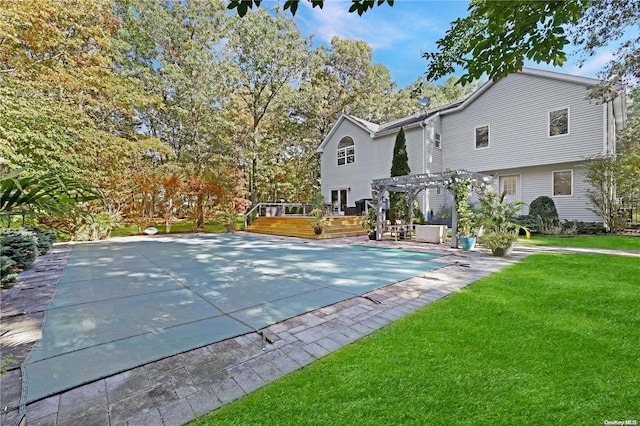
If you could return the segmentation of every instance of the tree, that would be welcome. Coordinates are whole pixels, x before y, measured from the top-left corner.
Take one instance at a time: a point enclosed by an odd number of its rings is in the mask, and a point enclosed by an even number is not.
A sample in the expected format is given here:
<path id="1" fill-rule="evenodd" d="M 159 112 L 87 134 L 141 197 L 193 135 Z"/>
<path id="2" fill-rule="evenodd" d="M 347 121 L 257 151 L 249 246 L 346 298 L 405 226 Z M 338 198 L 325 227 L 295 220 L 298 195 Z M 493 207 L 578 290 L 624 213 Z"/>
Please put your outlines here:
<path id="1" fill-rule="evenodd" d="M 411 173 L 408 161 L 405 133 L 402 127 L 397 135 L 395 140 L 390 175 L 391 177 L 408 175 Z M 392 192 L 390 195 L 390 218 L 392 221 L 401 220 L 408 218 L 408 200 L 407 193 L 399 192 Z"/>
<path id="2" fill-rule="evenodd" d="M 237 167 L 239 160 L 234 144 L 234 133 L 238 130 L 231 91 L 231 62 L 223 53 L 229 30 L 229 19 L 223 4 L 216 0 L 182 2 L 143 0 L 120 0 L 129 4 L 121 10 L 130 48 L 126 55 L 130 72 L 141 75 L 147 90 L 157 101 L 138 111 L 142 131 L 162 141 L 164 145 L 149 149 L 146 155 L 138 160 L 131 184 L 136 202 L 129 207 L 142 226 L 161 213 L 169 230 L 173 216 L 179 214 L 192 217 L 197 229 L 211 215 L 222 194 L 221 176 L 232 176 L 221 172 L 228 167 Z"/>
<path id="3" fill-rule="evenodd" d="M 372 8 L 376 5 L 379 6 L 386 3 L 390 6 L 393 6 L 395 0 L 352 0 L 349 10 L 350 13 L 356 12 L 360 15 Z M 228 3 L 228 9 L 235 9 L 240 17 L 247 15 L 248 10 L 253 8 L 253 6 L 259 7 L 263 0 L 230 0 Z M 300 0 L 286 0 L 284 3 L 284 9 L 290 11 L 293 16 L 296 13 Z M 317 7 L 322 8 L 324 4 L 324 0 L 308 0 L 314 8 Z"/>
<path id="4" fill-rule="evenodd" d="M 265 136 L 261 125 L 263 120 L 273 112 L 280 100 L 279 96 L 286 85 L 300 80 L 307 66 L 310 41 L 302 37 L 294 21 L 277 12 L 273 15 L 261 10 L 246 15 L 243 19 L 234 19 L 231 25 L 226 50 L 234 64 L 231 74 L 233 79 L 232 84 L 233 91 L 237 98 L 238 112 L 239 117 L 244 120 L 245 136 L 245 164 L 248 164 L 248 177 L 252 203 L 258 202 L 258 190 L 256 185 L 260 171 L 258 151 Z"/>
<path id="5" fill-rule="evenodd" d="M 469 7 L 469 16 L 454 21 L 444 37 L 437 42 L 438 51 L 424 54 L 428 62 L 427 79 L 433 80 L 454 72 L 458 66 L 465 70 L 459 81 L 463 84 L 486 75 L 491 79 L 498 79 L 521 69 L 526 59 L 561 66 L 567 59 L 566 47 L 571 43 L 584 53 L 582 61 L 595 54 L 598 48 L 610 47 L 615 56 L 601 75 L 606 81 L 592 96 L 606 99 L 614 95 L 618 84 L 637 82 L 640 77 L 640 38 L 634 30 L 640 20 L 640 2 L 623 0 L 604 0 L 593 2 L 585 0 L 551 1 L 538 2 L 521 0 L 507 2 L 492 0 L 473 0 Z M 619 43 L 617 48 L 611 48 L 615 42 Z"/>
<path id="6" fill-rule="evenodd" d="M 454 21 L 444 37 L 437 42 L 438 51 L 423 54 L 428 61 L 427 79 L 431 81 L 452 73 L 459 67 L 465 70 L 459 82 L 463 85 L 486 75 L 495 80 L 522 69 L 525 59 L 561 66 L 567 59 L 566 47 L 571 43 L 582 53 L 582 62 L 596 54 L 598 48 L 607 47 L 614 55 L 614 59 L 606 66 L 601 75 L 605 82 L 593 91 L 592 97 L 606 99 L 616 95 L 617 84 L 636 84 L 640 78 L 640 37 L 636 31 L 640 18 L 640 2 L 624 0 L 567 0 L 541 1 L 515 0 L 507 2 L 499 0 L 471 0 L 469 7 L 469 16 Z M 393 0 L 353 0 L 349 10 L 361 15 L 376 5 L 393 4 Z M 230 0 L 228 9 L 236 9 L 241 17 L 254 6 L 260 6 L 261 0 Z M 283 7 L 295 14 L 300 0 L 287 0 Z M 324 0 L 309 0 L 313 7 L 323 7 Z"/>
<path id="7" fill-rule="evenodd" d="M 150 50 L 151 56 L 142 58 L 149 69 L 146 78 L 147 88 L 162 101 L 142 111 L 142 115 L 147 131 L 170 145 L 179 162 L 190 163 L 198 173 L 211 157 L 225 152 L 233 129 L 227 107 L 231 99 L 225 83 L 229 64 L 219 51 L 227 30 L 225 12 L 222 4 L 216 0 L 197 2 L 159 2 L 151 0 L 139 0 L 136 14 L 137 24 L 148 39 L 147 44 L 156 47 Z"/>
<path id="8" fill-rule="evenodd" d="M 424 78 L 419 79 L 407 87 L 400 90 L 395 95 L 394 109 L 402 117 L 417 113 L 421 113 L 425 110 L 416 100 L 425 97 L 430 97 L 430 102 L 427 108 L 432 109 L 459 101 L 469 96 L 481 86 L 481 82 L 475 81 L 469 84 L 464 85 L 458 84 L 459 78 L 454 76 L 446 80 L 444 84 L 435 85 Z"/>
<path id="9" fill-rule="evenodd" d="M 119 36 L 121 22 L 109 0 L 63 0 L 59 1 L 41 0 L 26 3 L 21 1 L 9 0 L 0 4 L 0 123 L 0 154 L 17 167 L 24 166 L 37 177 L 54 174 L 63 178 L 73 177 L 89 182 L 103 194 L 105 200 L 119 191 L 108 190 L 112 183 L 122 181 L 130 159 L 146 147 L 139 147 L 148 139 L 135 133 L 136 109 L 149 101 L 137 79 L 122 72 Z"/>
<path id="10" fill-rule="evenodd" d="M 586 180 L 591 186 L 587 191 L 587 195 L 592 205 L 591 210 L 596 214 L 603 219 L 605 227 L 610 231 L 618 231 L 624 228 L 624 221 L 620 213 L 620 204 L 615 191 L 616 184 L 620 179 L 622 175 L 620 165 L 613 156 L 599 156 L 590 159 L 587 166 Z"/>
<path id="11" fill-rule="evenodd" d="M 637 101 L 629 103 L 627 128 L 617 134 L 617 152 L 612 155 L 592 157 L 587 163 L 587 181 L 593 186 L 586 192 L 592 205 L 591 210 L 602 218 L 606 227 L 613 232 L 623 229 L 627 218 L 622 216 L 621 207 L 628 203 L 640 200 L 640 105 Z M 636 88 L 630 95 L 631 101 L 636 100 L 640 92 L 640 88 Z"/>
<path id="12" fill-rule="evenodd" d="M 295 117 L 301 127 L 311 138 L 309 142 L 310 154 L 315 153 L 315 149 L 326 136 L 342 112 L 367 120 L 377 122 L 400 117 L 403 111 L 398 111 L 397 102 L 394 91 L 395 87 L 388 70 L 384 65 L 372 63 L 373 50 L 365 41 L 353 40 L 346 40 L 334 37 L 329 48 L 321 46 L 314 51 L 308 80 L 302 82 L 293 105 Z"/>

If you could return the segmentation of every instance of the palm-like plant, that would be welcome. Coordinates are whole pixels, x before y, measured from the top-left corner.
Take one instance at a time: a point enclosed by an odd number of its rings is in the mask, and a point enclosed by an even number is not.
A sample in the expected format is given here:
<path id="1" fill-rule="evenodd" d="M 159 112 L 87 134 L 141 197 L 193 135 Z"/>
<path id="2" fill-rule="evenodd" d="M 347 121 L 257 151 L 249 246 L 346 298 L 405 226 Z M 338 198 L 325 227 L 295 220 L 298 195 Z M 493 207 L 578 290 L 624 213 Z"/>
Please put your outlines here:
<path id="1" fill-rule="evenodd" d="M 0 214 L 41 214 L 52 215 L 69 213 L 73 208 L 75 204 L 101 198 L 98 192 L 90 185 L 79 180 L 50 174 L 37 176 L 29 173 L 25 168 L 19 168 L 8 173 L 0 178 Z"/>
<path id="2" fill-rule="evenodd" d="M 499 194 L 490 189 L 486 189 L 479 195 L 479 204 L 477 208 L 476 215 L 479 225 L 483 227 L 484 233 L 479 242 L 489 247 L 494 253 L 496 249 L 504 249 L 517 241 L 519 232 L 521 229 L 525 231 L 528 239 L 530 234 L 527 228 L 513 222 L 513 220 L 519 213 L 521 208 L 525 203 L 518 201 L 508 202 L 506 199 L 506 192 Z"/>

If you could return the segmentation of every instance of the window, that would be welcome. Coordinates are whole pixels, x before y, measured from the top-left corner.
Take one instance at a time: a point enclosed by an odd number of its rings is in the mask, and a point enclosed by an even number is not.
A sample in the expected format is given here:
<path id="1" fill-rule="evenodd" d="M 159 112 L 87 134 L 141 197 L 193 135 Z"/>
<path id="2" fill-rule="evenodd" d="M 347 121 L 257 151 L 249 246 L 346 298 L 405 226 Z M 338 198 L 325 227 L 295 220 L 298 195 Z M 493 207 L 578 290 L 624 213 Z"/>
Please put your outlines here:
<path id="1" fill-rule="evenodd" d="M 351 164 L 355 162 L 355 144 L 352 138 L 347 136 L 345 137 L 339 142 L 337 150 L 337 165 L 339 166 L 347 164 Z"/>
<path id="2" fill-rule="evenodd" d="M 499 179 L 500 185 L 502 192 L 506 193 L 507 196 L 517 196 L 517 176 L 501 176 Z"/>
<path id="3" fill-rule="evenodd" d="M 441 148 L 441 136 L 439 133 L 435 133 L 434 140 L 434 144 L 436 148 Z"/>
<path id="4" fill-rule="evenodd" d="M 553 172 L 553 196 L 571 196 L 573 187 L 573 170 L 565 170 L 563 171 L 557 171 Z"/>
<path id="5" fill-rule="evenodd" d="M 549 113 L 549 137 L 564 135 L 569 134 L 569 109 L 567 108 L 551 111 Z"/>
<path id="6" fill-rule="evenodd" d="M 475 145 L 476 149 L 486 148 L 489 147 L 489 126 L 475 127 Z"/>

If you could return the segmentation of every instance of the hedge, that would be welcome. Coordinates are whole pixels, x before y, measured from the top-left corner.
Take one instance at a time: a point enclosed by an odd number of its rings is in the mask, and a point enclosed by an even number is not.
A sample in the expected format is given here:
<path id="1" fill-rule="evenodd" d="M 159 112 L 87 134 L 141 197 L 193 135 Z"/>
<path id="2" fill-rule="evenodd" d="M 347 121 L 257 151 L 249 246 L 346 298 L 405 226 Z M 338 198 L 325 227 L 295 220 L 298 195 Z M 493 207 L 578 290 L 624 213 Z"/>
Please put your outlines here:
<path id="1" fill-rule="evenodd" d="M 34 232 L 21 228 L 9 228 L 0 231 L 0 256 L 6 256 L 13 260 L 19 269 L 24 269 L 34 262 L 38 254 L 38 239 Z"/>
<path id="2" fill-rule="evenodd" d="M 12 259 L 7 256 L 0 256 L 0 287 L 4 287 L 8 284 L 14 282 L 17 278 L 17 267 Z"/>

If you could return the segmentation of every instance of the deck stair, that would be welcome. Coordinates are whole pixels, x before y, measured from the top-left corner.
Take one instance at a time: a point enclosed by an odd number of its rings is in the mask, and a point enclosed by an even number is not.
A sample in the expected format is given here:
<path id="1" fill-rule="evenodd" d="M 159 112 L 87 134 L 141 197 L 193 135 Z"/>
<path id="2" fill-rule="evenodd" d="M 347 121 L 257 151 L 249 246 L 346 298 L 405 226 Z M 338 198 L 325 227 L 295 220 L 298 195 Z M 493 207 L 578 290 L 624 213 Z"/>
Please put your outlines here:
<path id="1" fill-rule="evenodd" d="M 306 216 L 260 216 L 250 225 L 244 230 L 251 232 L 266 234 L 288 236 L 304 238 L 317 239 L 336 238 L 367 235 L 366 230 L 362 228 L 362 218 L 358 216 L 329 216 L 324 218 L 325 223 L 322 234 L 316 235 L 313 229 L 313 218 Z"/>

